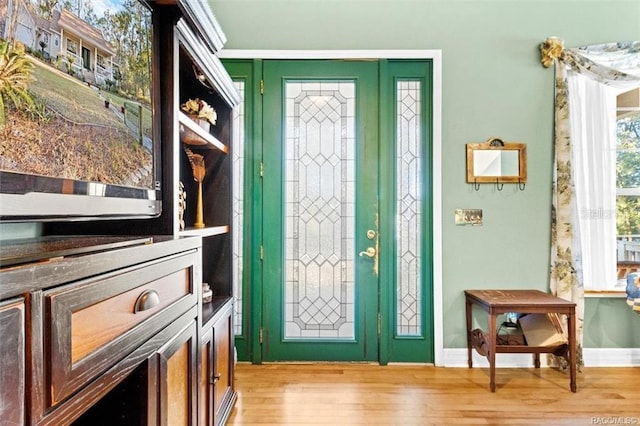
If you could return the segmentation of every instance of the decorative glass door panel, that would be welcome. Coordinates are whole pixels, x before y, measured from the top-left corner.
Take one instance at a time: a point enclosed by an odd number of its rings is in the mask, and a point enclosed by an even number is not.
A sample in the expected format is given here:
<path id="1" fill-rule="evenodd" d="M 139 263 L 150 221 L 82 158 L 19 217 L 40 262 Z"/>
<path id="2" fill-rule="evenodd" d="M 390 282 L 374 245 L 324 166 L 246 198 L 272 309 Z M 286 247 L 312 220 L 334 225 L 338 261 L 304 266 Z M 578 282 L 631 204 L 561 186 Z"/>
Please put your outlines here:
<path id="1" fill-rule="evenodd" d="M 354 272 L 353 268 L 355 184 L 354 142 L 355 138 L 355 81 L 320 80 L 316 81 L 285 81 L 285 111 L 286 123 L 284 139 L 286 144 L 285 177 L 285 283 L 285 339 L 354 339 Z"/>

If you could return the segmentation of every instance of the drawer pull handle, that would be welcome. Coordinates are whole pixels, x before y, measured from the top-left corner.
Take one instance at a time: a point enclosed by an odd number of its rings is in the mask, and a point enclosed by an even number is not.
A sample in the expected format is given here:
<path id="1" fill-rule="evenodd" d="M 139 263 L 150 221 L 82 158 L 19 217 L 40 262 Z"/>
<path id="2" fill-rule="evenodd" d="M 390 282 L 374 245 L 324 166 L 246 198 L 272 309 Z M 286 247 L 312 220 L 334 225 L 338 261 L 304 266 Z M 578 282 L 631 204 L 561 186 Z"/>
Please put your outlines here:
<path id="1" fill-rule="evenodd" d="M 144 291 L 137 299 L 135 303 L 134 312 L 135 313 L 141 312 L 155 307 L 160 304 L 160 299 L 158 293 L 154 290 L 149 289 Z"/>

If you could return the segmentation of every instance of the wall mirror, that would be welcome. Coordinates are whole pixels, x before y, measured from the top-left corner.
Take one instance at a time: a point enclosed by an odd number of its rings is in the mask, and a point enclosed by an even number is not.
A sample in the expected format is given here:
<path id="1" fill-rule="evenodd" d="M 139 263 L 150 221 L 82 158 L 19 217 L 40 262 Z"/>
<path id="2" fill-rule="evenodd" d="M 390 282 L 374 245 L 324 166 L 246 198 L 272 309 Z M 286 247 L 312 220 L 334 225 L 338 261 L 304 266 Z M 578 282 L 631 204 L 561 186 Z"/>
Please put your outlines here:
<path id="1" fill-rule="evenodd" d="M 498 138 L 492 138 L 483 143 L 471 143 L 466 145 L 467 159 L 467 182 L 475 184 L 477 189 L 479 189 L 478 183 L 493 183 L 499 185 L 507 183 L 518 183 L 520 189 L 524 189 L 527 177 L 526 152 L 526 144 L 522 143 L 513 143 L 505 142 Z"/>

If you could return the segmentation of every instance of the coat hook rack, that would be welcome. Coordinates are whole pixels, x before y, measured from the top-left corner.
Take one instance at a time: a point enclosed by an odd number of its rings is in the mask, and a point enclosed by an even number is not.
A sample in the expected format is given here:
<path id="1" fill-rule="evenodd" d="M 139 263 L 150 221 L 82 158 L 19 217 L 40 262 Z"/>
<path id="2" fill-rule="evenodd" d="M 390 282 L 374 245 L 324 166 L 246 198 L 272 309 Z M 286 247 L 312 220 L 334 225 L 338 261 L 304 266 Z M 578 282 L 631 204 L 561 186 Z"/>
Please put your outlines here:
<path id="1" fill-rule="evenodd" d="M 480 183 L 494 183 L 498 191 L 502 191 L 505 183 L 518 185 L 518 190 L 525 190 L 527 175 L 526 144 L 507 142 L 497 137 L 493 137 L 482 143 L 472 143 L 466 144 L 467 176 L 467 182 L 474 185 L 475 192 L 479 190 Z"/>

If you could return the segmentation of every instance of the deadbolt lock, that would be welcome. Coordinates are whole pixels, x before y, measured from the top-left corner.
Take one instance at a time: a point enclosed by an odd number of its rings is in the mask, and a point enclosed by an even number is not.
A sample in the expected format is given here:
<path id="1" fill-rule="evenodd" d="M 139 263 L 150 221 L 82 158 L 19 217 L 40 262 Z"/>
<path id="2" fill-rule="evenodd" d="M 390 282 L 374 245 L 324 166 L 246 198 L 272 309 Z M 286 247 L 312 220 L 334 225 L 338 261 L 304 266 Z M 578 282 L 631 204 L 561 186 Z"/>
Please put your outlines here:
<path id="1" fill-rule="evenodd" d="M 376 236 L 376 232 L 375 231 L 370 229 L 370 230 L 367 231 L 366 235 L 369 240 L 373 240 Z"/>

